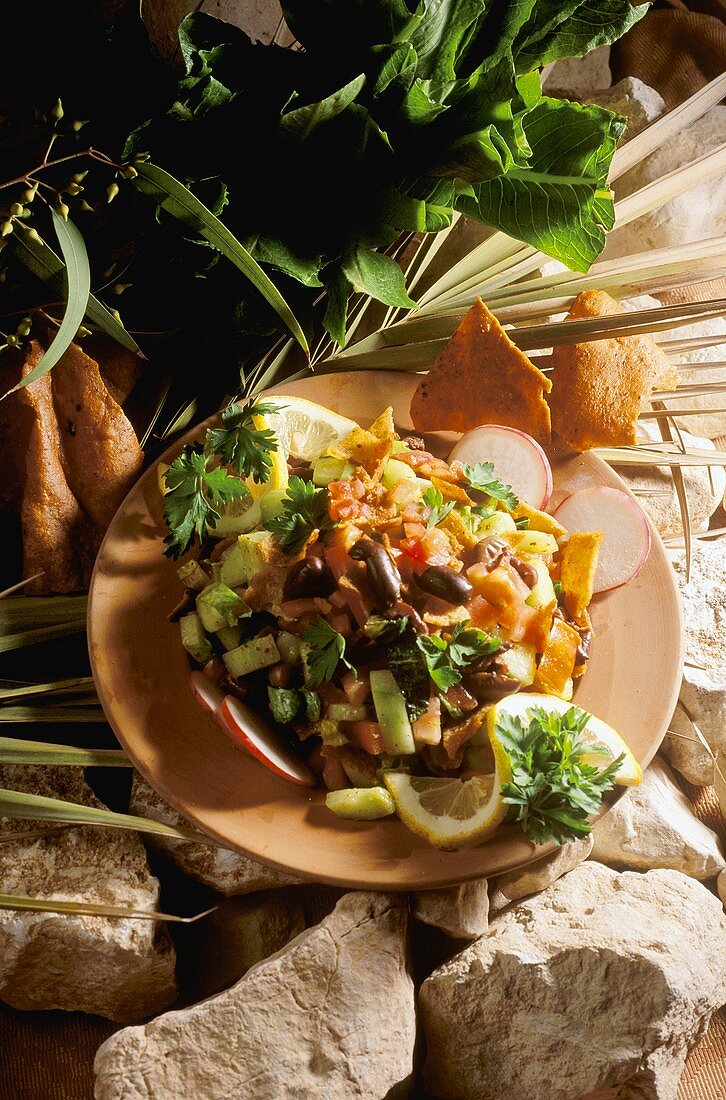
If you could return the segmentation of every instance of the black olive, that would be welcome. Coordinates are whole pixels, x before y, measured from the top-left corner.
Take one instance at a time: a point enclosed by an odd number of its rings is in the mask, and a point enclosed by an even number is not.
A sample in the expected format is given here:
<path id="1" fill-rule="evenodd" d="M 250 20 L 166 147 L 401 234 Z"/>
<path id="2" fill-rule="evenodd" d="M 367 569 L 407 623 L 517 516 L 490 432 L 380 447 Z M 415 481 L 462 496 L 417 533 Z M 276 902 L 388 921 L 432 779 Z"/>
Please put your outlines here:
<path id="1" fill-rule="evenodd" d="M 401 592 L 401 576 L 384 547 L 370 539 L 364 538 L 359 540 L 354 545 L 349 552 L 353 559 L 365 562 L 368 580 L 380 605 L 385 608 L 399 600 Z"/>
<path id="2" fill-rule="evenodd" d="M 488 536 L 482 540 L 474 547 L 473 554 L 475 562 L 484 564 L 488 571 L 494 569 L 509 552 L 510 548 L 504 540 L 495 536 Z"/>
<path id="3" fill-rule="evenodd" d="M 286 577 L 284 588 L 284 599 L 289 600 L 310 597 L 324 597 L 331 594 L 336 587 L 335 580 L 329 568 L 322 558 L 314 556 L 309 556 L 293 564 Z"/>
<path id="4" fill-rule="evenodd" d="M 430 566 L 421 573 L 415 576 L 416 583 L 425 592 L 455 606 L 461 606 L 467 603 L 473 594 L 473 587 L 466 577 L 446 566 Z"/>
<path id="5" fill-rule="evenodd" d="M 525 562 L 512 555 L 511 562 L 512 566 L 530 590 L 537 584 L 539 577 L 536 569 L 530 564 Z"/>

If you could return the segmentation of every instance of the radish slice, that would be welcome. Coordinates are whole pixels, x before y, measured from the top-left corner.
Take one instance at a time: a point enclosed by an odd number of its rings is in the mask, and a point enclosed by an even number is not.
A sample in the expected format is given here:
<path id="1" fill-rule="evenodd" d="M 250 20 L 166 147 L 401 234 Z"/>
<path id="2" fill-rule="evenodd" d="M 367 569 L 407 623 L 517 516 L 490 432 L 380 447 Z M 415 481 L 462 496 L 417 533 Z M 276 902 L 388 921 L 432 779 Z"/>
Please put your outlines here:
<path id="1" fill-rule="evenodd" d="M 212 682 L 204 672 L 195 671 L 190 674 L 190 686 L 198 704 L 210 713 L 220 722 L 221 716 L 221 707 L 224 695 L 216 683 Z"/>
<path id="2" fill-rule="evenodd" d="M 601 530 L 605 535 L 595 576 L 594 592 L 599 593 L 621 586 L 635 577 L 648 557 L 651 541 L 650 527 L 645 515 L 637 503 L 623 491 L 605 486 L 594 486 L 575 491 L 560 504 L 555 513 L 557 520 L 571 532 Z"/>
<path id="3" fill-rule="evenodd" d="M 233 696 L 226 695 L 221 706 L 221 716 L 223 727 L 233 741 L 255 757 L 273 772 L 296 784 L 311 786 L 315 785 L 316 781 L 312 773 L 283 742 L 259 715 Z"/>
<path id="4" fill-rule="evenodd" d="M 492 462 L 494 466 L 494 473 L 513 488 L 514 492 L 524 501 L 536 508 L 543 509 L 549 501 L 553 488 L 553 479 L 551 467 L 544 450 L 531 436 L 514 428 L 494 424 L 479 426 L 464 434 L 452 450 L 448 459 L 449 463 L 456 461 L 463 463 Z"/>

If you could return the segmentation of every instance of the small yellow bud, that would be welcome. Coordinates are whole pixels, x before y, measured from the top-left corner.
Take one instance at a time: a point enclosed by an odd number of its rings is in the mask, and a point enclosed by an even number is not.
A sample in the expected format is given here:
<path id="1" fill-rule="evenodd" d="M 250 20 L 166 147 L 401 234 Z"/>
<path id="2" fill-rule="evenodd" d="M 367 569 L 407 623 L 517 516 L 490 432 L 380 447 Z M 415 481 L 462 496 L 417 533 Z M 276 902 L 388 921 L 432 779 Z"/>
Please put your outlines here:
<path id="1" fill-rule="evenodd" d="M 4 283 L 5 282 L 7 277 L 7 273 L 6 270 L 2 270 L 1 272 L 0 270 L 0 284 Z"/>
<path id="2" fill-rule="evenodd" d="M 32 203 L 37 193 L 37 184 L 29 188 L 24 191 L 22 195 L 22 199 L 24 203 Z"/>
<path id="3" fill-rule="evenodd" d="M 145 151 L 142 151 L 135 153 L 133 159 L 135 163 L 142 163 L 150 159 L 150 153 Z"/>
<path id="4" fill-rule="evenodd" d="M 121 295 L 128 287 L 132 285 L 131 283 L 116 283 L 112 289 L 112 293 L 116 295 Z"/>
<path id="5" fill-rule="evenodd" d="M 13 231 L 13 226 L 11 221 L 7 220 L 2 223 L 0 227 L 0 236 L 5 237 L 9 236 Z"/>
<path id="6" fill-rule="evenodd" d="M 22 216 L 24 208 L 20 203 L 14 202 L 10 207 L 10 214 L 15 217 Z"/>
<path id="7" fill-rule="evenodd" d="M 67 186 L 65 190 L 68 194 L 73 195 L 77 195 L 85 189 L 80 185 L 72 180 Z"/>
<path id="8" fill-rule="evenodd" d="M 77 339 L 81 339 L 87 336 L 91 335 L 91 330 L 86 327 L 81 325 L 77 331 L 76 336 Z"/>
<path id="9" fill-rule="evenodd" d="M 76 173 L 72 176 L 72 180 L 77 183 L 81 183 L 85 178 L 88 174 L 88 170 Z"/>
<path id="10" fill-rule="evenodd" d="M 41 239 L 34 227 L 28 227 L 27 234 L 28 238 L 39 243 Z"/>
<path id="11" fill-rule="evenodd" d="M 51 114 L 54 119 L 58 121 L 62 119 L 64 115 L 64 113 L 61 100 L 59 98 L 56 103 L 52 109 Z"/>
<path id="12" fill-rule="evenodd" d="M 109 311 L 112 316 L 120 323 L 121 323 L 121 317 L 119 312 L 115 309 L 110 309 Z"/>
<path id="13" fill-rule="evenodd" d="M 72 120 L 71 127 L 74 132 L 79 132 L 82 128 L 90 120 Z"/>
<path id="14" fill-rule="evenodd" d="M 131 165 L 127 165 L 122 169 L 122 173 L 125 178 L 132 179 L 136 178 L 138 174 L 137 170 Z"/>
<path id="15" fill-rule="evenodd" d="M 58 214 L 62 217 L 64 221 L 68 221 L 69 207 L 62 201 L 58 203 L 56 209 Z"/>
<path id="16" fill-rule="evenodd" d="M 18 347 L 19 342 L 19 338 L 15 335 L 12 334 L 7 336 L 6 341 L 8 346 L 12 348 Z"/>
<path id="17" fill-rule="evenodd" d="M 109 184 L 106 190 L 107 200 L 108 204 L 112 202 L 119 192 L 119 188 L 117 182 L 113 182 Z"/>
<path id="18" fill-rule="evenodd" d="M 26 337 L 30 334 L 32 323 L 30 317 L 24 317 L 18 326 L 16 335 L 20 337 Z"/>
<path id="19" fill-rule="evenodd" d="M 93 208 L 85 199 L 80 202 L 80 209 L 84 212 L 93 212 Z"/>

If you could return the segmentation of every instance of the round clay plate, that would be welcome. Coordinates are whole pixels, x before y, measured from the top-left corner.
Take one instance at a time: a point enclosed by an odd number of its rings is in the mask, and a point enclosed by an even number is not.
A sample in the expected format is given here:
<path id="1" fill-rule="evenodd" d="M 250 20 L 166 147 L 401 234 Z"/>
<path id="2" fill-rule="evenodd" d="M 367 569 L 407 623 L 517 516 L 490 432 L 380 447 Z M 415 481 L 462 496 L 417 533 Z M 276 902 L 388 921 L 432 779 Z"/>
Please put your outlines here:
<path id="1" fill-rule="evenodd" d="M 435 850 L 393 817 L 370 823 L 343 821 L 324 807 L 324 791 L 301 788 L 279 778 L 237 748 L 191 697 L 188 659 L 180 643 L 178 626 L 166 618 L 182 595 L 174 563 L 163 556 L 164 527 L 156 471 L 153 467 L 137 482 L 114 519 L 100 551 L 92 581 L 89 612 L 89 644 L 96 685 L 109 722 L 138 769 L 160 794 L 203 831 L 250 857 L 299 876 L 351 887 L 395 889 L 436 887 L 507 871 L 544 854 L 513 825 L 504 826 L 479 847 L 451 852 Z M 624 587 L 595 598 L 591 607 L 595 635 L 590 663 L 576 695 L 576 703 L 606 720 L 621 733 L 643 767 L 650 761 L 661 741 L 677 699 L 683 657 L 682 622 L 674 575 L 659 537 L 654 532 L 651 552 L 639 575 Z M 410 431 L 409 405 L 419 377 L 387 372 L 354 372 L 288 383 L 271 392 L 298 394 L 368 425 L 387 405 L 393 405 L 398 431 Z M 572 490 L 596 483 L 624 488 L 617 475 L 592 453 L 565 458 L 552 455 L 556 489 L 550 509 Z M 427 437 L 432 449 L 445 456 L 456 436 Z M 170 463 L 182 446 L 178 441 L 162 459 Z M 182 443 L 202 438 L 203 425 L 190 433 Z"/>

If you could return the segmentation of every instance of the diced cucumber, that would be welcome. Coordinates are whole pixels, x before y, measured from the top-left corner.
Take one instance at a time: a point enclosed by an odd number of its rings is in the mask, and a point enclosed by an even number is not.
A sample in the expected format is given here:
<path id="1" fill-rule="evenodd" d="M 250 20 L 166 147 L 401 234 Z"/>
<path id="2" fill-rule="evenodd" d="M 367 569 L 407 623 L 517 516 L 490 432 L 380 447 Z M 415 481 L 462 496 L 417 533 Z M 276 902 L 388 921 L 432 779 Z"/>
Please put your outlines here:
<path id="1" fill-rule="evenodd" d="M 268 691 L 268 698 L 271 712 L 275 721 L 281 724 L 288 724 L 296 718 L 303 704 L 302 695 L 296 690 L 269 686 Z"/>
<path id="2" fill-rule="evenodd" d="M 500 535 L 515 532 L 517 531 L 516 524 L 513 518 L 509 513 L 502 511 L 498 511 L 482 520 L 478 530 L 478 537 L 481 539 L 487 536 L 494 535 Z"/>
<path id="3" fill-rule="evenodd" d="M 218 638 L 224 649 L 228 651 L 235 648 L 240 645 L 244 632 L 242 626 L 238 624 L 236 625 L 222 628 L 216 632 Z"/>
<path id="4" fill-rule="evenodd" d="M 412 481 L 416 481 L 417 477 L 413 469 L 405 463 L 399 461 L 395 459 L 390 459 L 386 464 L 382 476 L 382 482 L 385 487 L 389 489 L 402 480 Z"/>
<path id="5" fill-rule="evenodd" d="M 286 496 L 286 489 L 272 489 L 267 492 L 260 498 L 259 503 L 261 515 L 261 521 L 265 526 L 270 520 L 283 513 L 283 502 Z"/>
<path id="6" fill-rule="evenodd" d="M 399 453 L 406 452 L 410 450 L 409 446 L 401 440 L 393 440 L 392 445 L 392 452 L 394 455 Z"/>
<path id="7" fill-rule="evenodd" d="M 194 611 L 179 620 L 180 625 L 182 646 L 198 664 L 205 664 L 213 656 L 213 648 L 199 617 Z"/>
<path id="8" fill-rule="evenodd" d="M 209 577 L 197 560 L 193 560 L 185 563 L 178 568 L 177 573 L 180 580 L 187 589 L 200 590 L 206 587 L 209 583 Z"/>
<path id="9" fill-rule="evenodd" d="M 307 720 L 311 723 L 315 723 L 319 721 L 321 716 L 321 700 L 319 695 L 315 692 L 305 688 L 299 690 L 303 698 L 305 706 Z"/>
<path id="10" fill-rule="evenodd" d="M 199 593 L 196 600 L 196 609 L 203 626 L 208 632 L 215 632 L 227 627 L 235 626 L 240 616 L 249 610 L 242 599 L 228 586 L 221 582 L 210 584 Z"/>
<path id="11" fill-rule="evenodd" d="M 326 796 L 326 807 L 339 816 L 353 820 L 374 820 L 382 817 L 389 816 L 395 812 L 395 804 L 391 796 L 385 788 L 378 786 L 367 788 L 352 788 L 329 792 Z"/>
<path id="12" fill-rule="evenodd" d="M 540 560 L 535 560 L 530 563 L 537 571 L 538 579 L 526 599 L 526 604 L 534 608 L 545 607 L 557 600 L 553 582 L 549 573 L 546 563 Z"/>
<path id="13" fill-rule="evenodd" d="M 371 670 L 370 682 L 373 701 L 385 748 L 387 752 L 395 754 L 413 754 L 416 750 L 410 722 L 407 714 L 405 699 L 389 669 Z"/>
<path id="14" fill-rule="evenodd" d="M 272 536 L 269 532 L 260 530 L 240 535 L 236 543 L 224 552 L 221 559 L 221 580 L 231 588 L 249 584 L 250 580 L 262 567 L 269 558 L 272 551 Z"/>
<path id="15" fill-rule="evenodd" d="M 354 467 L 344 459 L 340 459 L 327 455 L 322 455 L 314 462 L 312 482 L 318 486 L 325 486 L 334 481 L 348 480 L 354 475 Z"/>
<path id="16" fill-rule="evenodd" d="M 249 497 L 245 497 L 230 502 L 220 516 L 216 526 L 210 530 L 210 534 L 218 538 L 224 538 L 237 534 L 250 531 L 259 525 L 261 518 L 260 506 L 258 501 L 251 501 Z"/>
<path id="17" fill-rule="evenodd" d="M 530 686 L 534 681 L 537 669 L 536 660 L 536 649 L 534 645 L 527 643 L 517 643 L 497 656 L 497 662 L 509 676 L 521 682 L 524 688 Z"/>
<path id="18" fill-rule="evenodd" d="M 342 752 L 339 757 L 339 761 L 352 786 L 356 788 L 371 788 L 378 785 L 376 762 L 371 757 L 354 749 Z"/>
<path id="19" fill-rule="evenodd" d="M 253 639 L 223 654 L 223 661 L 230 675 L 236 678 L 245 676 L 257 670 L 276 663 L 280 661 L 280 654 L 274 639 L 271 635 L 265 635 Z"/>
<path id="20" fill-rule="evenodd" d="M 365 706 L 356 706 L 349 703 L 331 703 L 327 708 L 326 717 L 333 721 L 364 721 L 367 717 L 367 712 Z"/>
<path id="21" fill-rule="evenodd" d="M 341 731 L 337 722 L 326 718 L 321 721 L 320 726 L 320 735 L 324 745 L 330 747 L 340 747 L 349 743 L 347 737 Z"/>
<path id="22" fill-rule="evenodd" d="M 558 545 L 554 536 L 548 533 L 534 530 L 519 531 L 509 541 L 518 553 L 533 554 L 540 554 L 557 553 Z"/>
<path id="23" fill-rule="evenodd" d="M 301 643 L 299 637 L 286 631 L 280 631 L 277 636 L 276 642 L 283 661 L 290 664 L 294 664 L 300 660 L 301 650 Z"/>

